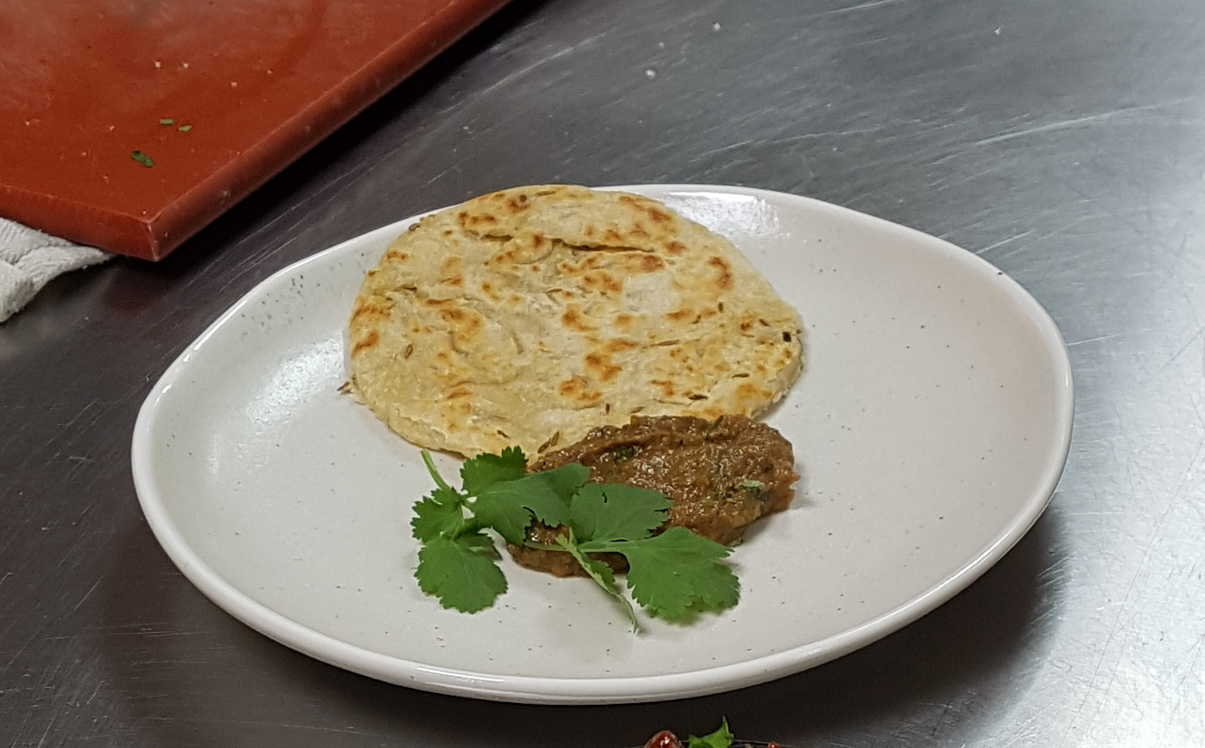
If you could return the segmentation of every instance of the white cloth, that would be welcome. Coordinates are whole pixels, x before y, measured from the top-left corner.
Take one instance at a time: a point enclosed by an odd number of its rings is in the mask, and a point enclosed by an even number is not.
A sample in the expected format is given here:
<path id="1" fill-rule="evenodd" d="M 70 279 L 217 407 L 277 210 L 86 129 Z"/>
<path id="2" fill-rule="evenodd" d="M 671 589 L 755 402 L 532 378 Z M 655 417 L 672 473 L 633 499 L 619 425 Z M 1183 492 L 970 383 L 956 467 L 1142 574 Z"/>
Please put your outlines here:
<path id="1" fill-rule="evenodd" d="M 0 324 L 22 308 L 53 278 L 63 273 L 105 261 L 113 256 L 98 249 L 79 245 L 44 233 L 7 219 L 0 218 Z"/>

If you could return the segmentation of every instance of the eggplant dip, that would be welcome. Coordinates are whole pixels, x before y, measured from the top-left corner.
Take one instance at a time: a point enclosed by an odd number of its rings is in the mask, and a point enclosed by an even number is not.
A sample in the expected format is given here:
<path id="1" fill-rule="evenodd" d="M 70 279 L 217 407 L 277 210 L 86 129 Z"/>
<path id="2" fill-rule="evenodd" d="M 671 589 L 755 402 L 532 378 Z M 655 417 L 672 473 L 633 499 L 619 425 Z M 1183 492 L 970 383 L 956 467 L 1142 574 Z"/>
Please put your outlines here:
<path id="1" fill-rule="evenodd" d="M 680 526 L 727 546 L 740 541 L 747 527 L 761 517 L 787 508 L 793 496 L 793 485 L 797 481 L 792 446 L 777 430 L 744 416 L 723 416 L 713 421 L 687 416 L 635 417 L 624 426 L 603 426 L 592 430 L 579 442 L 546 454 L 529 468 L 535 473 L 575 462 L 591 468 L 590 482 L 626 484 L 662 493 L 671 503 L 663 529 Z M 511 555 L 520 565 L 560 576 L 583 576 L 584 570 L 569 554 L 508 544 Z M 528 530 L 529 540 L 552 545 L 565 528 L 535 524 Z M 626 571 L 626 563 L 620 554 L 596 554 L 615 571 Z"/>

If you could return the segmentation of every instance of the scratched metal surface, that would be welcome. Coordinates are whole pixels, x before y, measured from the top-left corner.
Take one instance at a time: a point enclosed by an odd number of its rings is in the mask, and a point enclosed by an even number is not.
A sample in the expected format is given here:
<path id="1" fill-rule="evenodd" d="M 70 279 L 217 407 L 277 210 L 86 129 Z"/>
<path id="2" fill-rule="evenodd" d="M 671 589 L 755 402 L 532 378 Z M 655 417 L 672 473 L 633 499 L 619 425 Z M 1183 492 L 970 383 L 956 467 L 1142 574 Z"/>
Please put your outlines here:
<path id="1" fill-rule="evenodd" d="M 516 5 L 475 33 L 159 266 L 122 261 L 63 279 L 0 331 L 0 746 L 166 746 L 559 745 L 568 736 L 602 747 L 637 743 L 660 727 L 702 732 L 724 715 L 744 733 L 812 746 L 925 745 L 1153 746 L 1205 744 L 1205 388 L 1205 5 L 1197 0 L 767 0 L 761 3 L 566 0 Z M 1074 443 L 1062 485 L 1049 512 L 1007 559 L 950 604 L 874 646 L 810 672 L 738 693 L 667 704 L 608 708 L 543 708 L 463 701 L 384 685 L 310 661 L 251 632 L 208 603 L 170 564 L 139 517 L 128 468 L 128 440 L 135 413 L 152 380 L 218 312 L 279 266 L 386 222 L 504 185 L 559 180 L 587 183 L 696 182 L 748 184 L 810 195 L 923 229 L 980 253 L 1017 278 L 1051 311 L 1066 335 L 1079 384 Z"/>

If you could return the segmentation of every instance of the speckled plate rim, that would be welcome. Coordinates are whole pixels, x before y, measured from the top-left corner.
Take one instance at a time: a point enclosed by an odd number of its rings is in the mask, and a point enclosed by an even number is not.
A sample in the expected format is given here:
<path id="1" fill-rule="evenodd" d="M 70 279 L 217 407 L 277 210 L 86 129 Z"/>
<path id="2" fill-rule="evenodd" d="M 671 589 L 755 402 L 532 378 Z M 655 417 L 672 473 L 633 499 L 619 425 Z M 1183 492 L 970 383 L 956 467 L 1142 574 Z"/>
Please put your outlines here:
<path id="1" fill-rule="evenodd" d="M 281 280 L 338 253 L 350 252 L 366 242 L 391 238 L 428 211 L 363 234 L 289 265 L 265 279 L 221 315 L 169 366 L 142 404 L 134 427 L 131 455 L 134 484 L 143 512 L 156 538 L 180 571 L 205 595 L 231 615 L 269 638 L 321 661 L 387 682 L 445 694 L 509 702 L 551 704 L 592 704 L 649 702 L 720 693 L 769 681 L 823 664 L 867 645 L 911 623 L 953 597 L 995 564 L 1023 537 L 1045 510 L 1058 484 L 1070 449 L 1074 401 L 1071 365 L 1062 335 L 1048 313 L 1024 288 L 982 258 L 936 237 L 846 208 L 802 196 L 748 187 L 690 184 L 622 185 L 600 188 L 633 191 L 723 193 L 797 202 L 804 207 L 923 241 L 948 260 L 997 277 L 1012 300 L 1028 310 L 1036 324 L 1061 386 L 1056 393 L 1056 449 L 1049 454 L 1036 491 L 1019 503 L 1019 511 L 991 542 L 961 567 L 909 601 L 862 624 L 816 642 L 738 663 L 652 677 L 556 678 L 498 675 L 436 667 L 375 652 L 318 632 L 276 612 L 237 589 L 201 559 L 182 537 L 156 488 L 152 456 L 156 418 L 162 398 L 187 371 L 190 361 L 226 322 L 265 296 Z"/>

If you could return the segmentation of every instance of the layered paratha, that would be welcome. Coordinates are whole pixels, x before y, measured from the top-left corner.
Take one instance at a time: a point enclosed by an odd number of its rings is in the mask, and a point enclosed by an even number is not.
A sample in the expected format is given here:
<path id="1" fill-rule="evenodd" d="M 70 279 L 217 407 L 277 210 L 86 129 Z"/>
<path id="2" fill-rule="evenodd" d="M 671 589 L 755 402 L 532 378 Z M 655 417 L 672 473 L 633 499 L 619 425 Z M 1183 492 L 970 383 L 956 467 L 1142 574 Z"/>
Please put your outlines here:
<path id="1" fill-rule="evenodd" d="M 779 399 L 797 377 L 802 366 L 801 323 L 796 313 L 730 242 L 647 197 L 571 186 L 530 186 L 493 193 L 422 219 L 394 242 L 364 280 L 349 325 L 347 341 L 352 389 L 393 431 L 420 446 L 471 456 L 518 444 L 530 455 L 579 440 L 594 426 L 626 424 L 633 415 L 755 416 Z"/>

